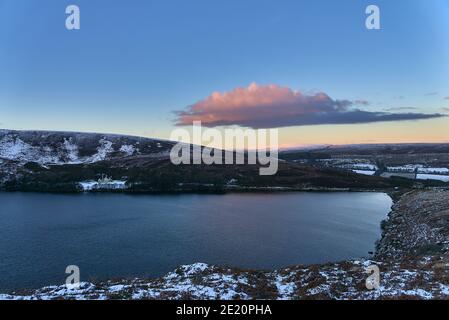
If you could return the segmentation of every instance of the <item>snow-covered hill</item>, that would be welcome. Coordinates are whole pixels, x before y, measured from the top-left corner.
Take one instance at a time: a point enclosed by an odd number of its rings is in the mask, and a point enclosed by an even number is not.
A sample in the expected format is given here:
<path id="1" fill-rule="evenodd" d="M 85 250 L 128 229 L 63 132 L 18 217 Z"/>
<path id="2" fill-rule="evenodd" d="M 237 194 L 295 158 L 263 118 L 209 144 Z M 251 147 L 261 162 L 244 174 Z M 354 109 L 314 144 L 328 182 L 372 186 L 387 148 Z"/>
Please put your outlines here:
<path id="1" fill-rule="evenodd" d="M 137 137 L 114 135 L 90 133 L 54 132 L 46 131 L 24 131 L 0 130 L 0 160 L 7 160 L 22 164 L 30 162 L 34 162 L 43 165 L 77 164 L 86 163 L 93 163 L 101 161 L 140 155 L 168 153 L 173 143 L 164 141 Z"/>
<path id="2" fill-rule="evenodd" d="M 296 190 L 319 190 L 357 188 L 368 189 L 389 188 L 407 184 L 409 182 L 396 182 L 390 179 L 384 179 L 377 177 L 353 176 L 339 170 L 322 169 L 288 162 L 280 162 L 278 174 L 267 179 L 259 177 L 259 165 L 222 165 L 208 166 L 204 165 L 178 166 L 171 164 L 170 155 L 174 142 L 137 137 L 106 134 L 39 131 L 24 131 L 0 130 L 0 190 L 13 191 L 56 192 L 82 192 L 83 188 L 79 187 L 81 182 L 96 181 L 104 176 L 116 181 L 125 181 L 129 184 L 128 192 L 163 192 L 222 191 L 228 188 L 229 181 L 239 181 L 237 187 L 246 190 L 250 188 L 292 188 Z"/>

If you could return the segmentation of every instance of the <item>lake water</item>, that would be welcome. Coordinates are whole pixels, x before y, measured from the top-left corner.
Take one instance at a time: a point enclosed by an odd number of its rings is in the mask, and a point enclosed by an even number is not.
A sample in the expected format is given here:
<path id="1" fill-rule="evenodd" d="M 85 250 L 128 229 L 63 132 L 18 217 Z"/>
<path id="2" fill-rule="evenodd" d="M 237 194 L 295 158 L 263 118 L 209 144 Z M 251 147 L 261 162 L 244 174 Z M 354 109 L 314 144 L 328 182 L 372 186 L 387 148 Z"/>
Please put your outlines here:
<path id="1" fill-rule="evenodd" d="M 148 195 L 96 194 L 64 195 L 21 193 L 0 193 L 0 292 L 24 288 L 36 288 L 48 285 L 65 283 L 65 266 L 76 265 L 80 267 L 82 281 L 107 279 L 117 277 L 154 277 L 163 275 L 180 265 L 198 262 L 247 268 L 273 269 L 298 264 L 320 263 L 367 256 L 369 251 L 373 251 L 375 242 L 380 236 L 380 222 L 385 219 L 392 205 L 391 199 L 384 193 L 284 193 L 205 195 Z"/>

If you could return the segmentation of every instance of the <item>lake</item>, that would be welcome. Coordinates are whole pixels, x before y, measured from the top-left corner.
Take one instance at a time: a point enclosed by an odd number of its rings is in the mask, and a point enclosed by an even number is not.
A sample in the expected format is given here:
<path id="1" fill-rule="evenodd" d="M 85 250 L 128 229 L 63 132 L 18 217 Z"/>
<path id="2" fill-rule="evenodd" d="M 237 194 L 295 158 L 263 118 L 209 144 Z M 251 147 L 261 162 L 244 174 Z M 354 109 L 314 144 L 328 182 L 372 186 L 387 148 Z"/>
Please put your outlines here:
<path id="1" fill-rule="evenodd" d="M 26 288 L 36 288 L 65 282 L 65 270 L 68 265 L 80 266 L 82 281 L 97 280 L 121 277 L 159 277 L 181 265 L 199 262 L 245 268 L 273 269 L 298 264 L 321 263 L 368 256 L 368 252 L 374 250 L 375 241 L 380 238 L 380 222 L 388 216 L 392 203 L 390 197 L 383 193 L 297 193 L 230 194 L 222 195 L 150 195 L 94 194 L 65 195 L 22 193 L 0 193 L 0 292 Z"/>

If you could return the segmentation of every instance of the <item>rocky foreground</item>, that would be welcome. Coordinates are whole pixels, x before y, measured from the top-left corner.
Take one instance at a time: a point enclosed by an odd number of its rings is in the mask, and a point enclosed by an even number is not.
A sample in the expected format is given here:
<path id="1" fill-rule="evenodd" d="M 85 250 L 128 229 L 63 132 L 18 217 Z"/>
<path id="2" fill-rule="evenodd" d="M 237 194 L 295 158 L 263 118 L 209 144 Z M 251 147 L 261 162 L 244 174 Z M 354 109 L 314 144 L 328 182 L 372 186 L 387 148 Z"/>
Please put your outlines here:
<path id="1" fill-rule="evenodd" d="M 388 220 L 383 223 L 383 235 L 377 246 L 377 251 L 373 260 L 360 259 L 322 265 L 304 266 L 296 266 L 274 271 L 258 271 L 216 267 L 200 263 L 181 267 L 161 278 L 152 280 L 140 279 L 113 281 L 98 283 L 82 283 L 79 288 L 70 290 L 63 286 L 46 287 L 33 292 L 24 292 L 0 295 L 0 299 L 7 300 L 93 299 L 97 300 L 114 299 L 273 299 L 287 300 L 292 299 L 449 299 L 449 190 L 415 190 L 400 196 L 393 208 Z M 366 286 L 367 266 L 377 265 L 380 270 L 380 287 L 376 290 L 368 290 Z"/>

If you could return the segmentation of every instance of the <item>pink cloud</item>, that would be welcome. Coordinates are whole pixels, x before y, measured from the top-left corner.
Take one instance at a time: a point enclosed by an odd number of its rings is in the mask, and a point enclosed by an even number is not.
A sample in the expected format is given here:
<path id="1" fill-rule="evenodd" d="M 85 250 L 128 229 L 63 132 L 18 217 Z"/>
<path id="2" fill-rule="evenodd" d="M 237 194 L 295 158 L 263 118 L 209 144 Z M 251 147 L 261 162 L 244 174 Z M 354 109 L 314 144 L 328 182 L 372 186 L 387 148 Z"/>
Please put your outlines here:
<path id="1" fill-rule="evenodd" d="M 201 121 L 204 126 L 215 127 L 213 126 L 236 125 L 257 128 L 267 128 L 306 125 L 329 124 L 362 123 L 380 121 L 387 121 L 408 120 L 435 117 L 442 115 L 404 114 L 391 114 L 379 112 L 369 112 L 352 108 L 358 105 L 365 106 L 369 104 L 366 100 L 337 100 L 333 99 L 323 92 L 309 94 L 276 85 L 259 85 L 254 83 L 245 88 L 240 87 L 226 93 L 214 92 L 208 97 L 190 106 L 186 110 L 177 112 L 177 125 L 190 125 L 194 121 Z"/>

